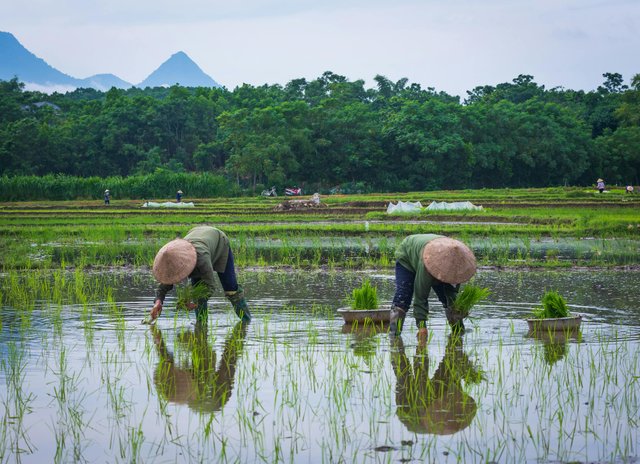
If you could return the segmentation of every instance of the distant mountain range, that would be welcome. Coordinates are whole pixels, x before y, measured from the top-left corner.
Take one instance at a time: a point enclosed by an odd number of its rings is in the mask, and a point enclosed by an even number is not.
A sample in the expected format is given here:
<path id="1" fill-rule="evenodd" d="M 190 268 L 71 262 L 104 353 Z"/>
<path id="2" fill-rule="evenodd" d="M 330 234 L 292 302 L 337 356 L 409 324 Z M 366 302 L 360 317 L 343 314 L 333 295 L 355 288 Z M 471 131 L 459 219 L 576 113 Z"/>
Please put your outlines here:
<path id="1" fill-rule="evenodd" d="M 19 81 L 24 83 L 27 90 L 54 91 L 68 91 L 77 88 L 92 88 L 102 91 L 108 90 L 113 87 L 125 89 L 135 85 L 121 79 L 113 74 L 99 74 L 82 79 L 73 77 L 56 69 L 29 51 L 10 33 L 0 31 L 0 80 L 9 80 L 17 77 Z M 185 87 L 221 87 L 218 83 L 204 72 L 183 52 L 177 52 L 163 63 L 144 80 L 134 87 L 138 88 L 168 86 L 178 84 Z"/>

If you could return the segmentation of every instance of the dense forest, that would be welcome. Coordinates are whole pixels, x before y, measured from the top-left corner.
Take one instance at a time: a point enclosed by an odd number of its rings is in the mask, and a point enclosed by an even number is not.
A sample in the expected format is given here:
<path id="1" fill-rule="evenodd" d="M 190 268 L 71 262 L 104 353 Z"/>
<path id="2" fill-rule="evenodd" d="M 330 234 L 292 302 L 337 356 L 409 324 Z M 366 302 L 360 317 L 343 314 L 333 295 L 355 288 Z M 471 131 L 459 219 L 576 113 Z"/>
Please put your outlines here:
<path id="1" fill-rule="evenodd" d="M 161 173 L 198 173 L 225 179 L 236 191 L 260 191 L 263 187 L 301 185 L 307 191 L 354 186 L 363 191 L 397 191 L 497 187 L 527 187 L 567 185 L 592 185 L 599 176 L 611 184 L 640 184 L 640 73 L 627 86 L 619 73 L 606 73 L 597 91 L 546 89 L 529 75 L 520 75 L 511 82 L 469 90 L 465 100 L 401 79 L 395 83 L 378 74 L 375 88 L 366 88 L 362 80 L 351 81 L 330 71 L 315 80 L 295 79 L 285 85 L 241 86 L 234 89 L 179 87 L 99 91 L 88 89 L 53 95 L 27 91 L 18 80 L 0 81 L 0 174 L 4 178 L 58 174 L 83 177 L 143 176 Z"/>

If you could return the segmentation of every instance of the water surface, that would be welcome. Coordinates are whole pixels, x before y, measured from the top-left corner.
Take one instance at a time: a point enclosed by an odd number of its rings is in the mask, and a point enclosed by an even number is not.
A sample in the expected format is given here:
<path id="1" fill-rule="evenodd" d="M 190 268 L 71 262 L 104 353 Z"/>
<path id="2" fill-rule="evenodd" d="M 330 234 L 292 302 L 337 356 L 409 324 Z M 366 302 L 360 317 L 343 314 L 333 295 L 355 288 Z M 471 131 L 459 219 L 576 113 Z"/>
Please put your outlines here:
<path id="1" fill-rule="evenodd" d="M 367 276 L 379 289 L 380 298 L 387 304 L 393 296 L 394 276 L 386 272 L 299 271 L 291 272 L 239 272 L 255 317 L 249 325 L 240 325 L 220 291 L 211 301 L 208 325 L 197 326 L 189 314 L 173 311 L 175 293 L 167 300 L 164 313 L 154 328 L 139 324 L 151 305 L 154 283 L 148 274 L 88 274 L 86 284 L 96 281 L 113 291 L 104 301 L 82 303 L 43 298 L 31 307 L 2 306 L 0 396 L 4 409 L 0 462 L 104 461 L 113 462 L 461 462 L 633 462 L 639 458 L 640 373 L 640 273 L 615 271 L 512 272 L 480 271 L 474 283 L 491 288 L 490 300 L 476 307 L 463 338 L 451 336 L 438 300 L 431 301 L 430 338 L 426 346 L 418 345 L 413 322 L 408 323 L 401 338 L 391 338 L 384 327 L 349 327 L 335 312 L 350 291 Z M 547 289 L 557 290 L 568 300 L 571 310 L 585 317 L 580 331 L 556 336 L 529 334 L 525 319 Z"/>

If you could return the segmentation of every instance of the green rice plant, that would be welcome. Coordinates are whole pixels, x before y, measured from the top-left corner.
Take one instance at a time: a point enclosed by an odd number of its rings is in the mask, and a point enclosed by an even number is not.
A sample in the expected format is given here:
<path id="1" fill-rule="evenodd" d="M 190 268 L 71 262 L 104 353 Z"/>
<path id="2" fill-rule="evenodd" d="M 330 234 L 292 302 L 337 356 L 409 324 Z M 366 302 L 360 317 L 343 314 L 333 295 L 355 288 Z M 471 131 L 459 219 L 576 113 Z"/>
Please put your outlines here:
<path id="1" fill-rule="evenodd" d="M 543 319 L 550 318 L 558 318 L 569 317 L 570 313 L 565 300 L 557 291 L 546 291 L 542 298 L 542 306 L 534 309 L 533 314 L 535 318 Z"/>
<path id="2" fill-rule="evenodd" d="M 359 288 L 353 289 L 349 302 L 352 309 L 357 310 L 364 310 L 377 309 L 379 302 L 377 292 L 377 288 L 371 285 L 370 279 L 365 279 Z"/>
<path id="3" fill-rule="evenodd" d="M 490 292 L 488 288 L 484 288 L 474 285 L 466 285 L 458 294 L 452 305 L 451 309 L 455 312 L 460 314 L 464 318 L 468 317 L 472 309 L 475 305 L 489 296 Z"/>
<path id="4" fill-rule="evenodd" d="M 200 282 L 195 285 L 179 286 L 176 291 L 177 295 L 176 308 L 187 311 L 193 309 L 189 307 L 192 303 L 198 304 L 199 301 L 208 299 L 210 293 L 208 287 L 203 283 Z"/>

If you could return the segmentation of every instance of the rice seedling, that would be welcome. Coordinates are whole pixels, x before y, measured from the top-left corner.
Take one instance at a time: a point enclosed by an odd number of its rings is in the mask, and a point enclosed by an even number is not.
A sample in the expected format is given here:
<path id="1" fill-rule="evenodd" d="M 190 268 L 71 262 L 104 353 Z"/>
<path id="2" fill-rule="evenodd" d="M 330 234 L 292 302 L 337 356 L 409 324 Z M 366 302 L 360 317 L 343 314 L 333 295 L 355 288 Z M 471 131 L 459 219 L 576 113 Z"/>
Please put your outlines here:
<path id="1" fill-rule="evenodd" d="M 177 297 L 176 302 L 176 306 L 177 310 L 190 311 L 194 309 L 193 305 L 202 301 L 206 301 L 210 292 L 207 286 L 202 283 L 199 283 L 195 285 L 190 285 L 192 284 L 178 286 L 176 292 Z"/>
<path id="2" fill-rule="evenodd" d="M 34 395 L 24 389 L 25 370 L 27 366 L 27 354 L 24 347 L 10 341 L 6 346 L 6 357 L 0 360 L 0 368 L 6 383 L 6 393 L 0 396 L 4 411 L 0 436 L 0 461 L 9 461 L 11 455 L 17 461 L 21 460 L 22 454 L 34 452 L 35 446 L 25 424 L 27 417 L 32 411 L 32 404 L 35 399 Z"/>
<path id="3" fill-rule="evenodd" d="M 365 279 L 359 288 L 353 289 L 349 299 L 349 303 L 352 309 L 359 310 L 366 310 L 378 308 L 379 303 L 377 291 L 376 287 L 372 286 L 369 279 Z"/>
<path id="4" fill-rule="evenodd" d="M 533 316 L 538 319 L 555 318 L 561 318 L 568 317 L 570 314 L 566 301 L 557 291 L 550 291 L 545 292 L 542 298 L 542 304 L 540 307 L 533 309 Z"/>
<path id="5" fill-rule="evenodd" d="M 60 204 L 9 206 L 0 211 L 1 256 L 0 293 L 0 400 L 4 410 L 0 460 L 67 461 L 98 460 L 147 461 L 156 456 L 178 461 L 397 461 L 401 460 L 477 462 L 576 461 L 623 462 L 636 456 L 640 424 L 636 372 L 640 371 L 634 311 L 638 304 L 633 271 L 600 271 L 596 282 L 585 274 L 552 271 L 566 265 L 609 266 L 637 263 L 637 229 L 626 228 L 639 218 L 636 210 L 624 207 L 562 206 L 577 200 L 561 190 L 440 192 L 444 199 L 456 195 L 493 204 L 481 214 L 422 215 L 415 221 L 393 221 L 370 206 L 356 213 L 349 210 L 348 201 L 383 202 L 387 196 L 359 196 L 354 199 L 336 198 L 322 214 L 285 215 L 271 211 L 272 204 L 246 199 L 208 200 L 195 212 L 142 211 L 136 203 L 106 213 L 86 205 Z M 457 350 L 447 350 L 443 314 L 433 311 L 428 349 L 417 354 L 412 327 L 405 333 L 407 361 L 424 363 L 430 380 L 442 363 L 441 371 L 459 372 L 455 381 L 431 382 L 431 397 L 455 391 L 462 409 L 475 402 L 478 410 L 467 427 L 450 435 L 424 434 L 409 428 L 398 417 L 393 347 L 385 334 L 374 332 L 360 338 L 354 333 L 342 331 L 334 310 L 366 274 L 376 273 L 377 297 L 382 301 L 393 293 L 394 248 L 406 234 L 432 231 L 435 227 L 470 244 L 482 264 L 551 271 L 514 273 L 486 269 L 476 277 L 492 288 L 498 302 L 476 306 L 477 322 Z M 168 371 L 150 330 L 134 323 L 146 309 L 155 285 L 148 269 L 158 248 L 194 223 L 219 224 L 231 237 L 236 263 L 245 268 L 256 314 L 244 343 L 229 343 L 229 351 L 240 351 L 229 387 L 208 389 L 225 404 L 218 412 L 203 411 L 163 394 L 155 376 Z M 533 290 L 550 286 L 568 293 L 575 304 L 587 306 L 600 297 L 599 288 L 611 288 L 612 313 L 629 312 L 631 323 L 616 334 L 606 311 L 599 312 L 583 334 L 588 344 L 572 339 L 562 344 L 560 357 L 540 340 L 525 338 L 521 319 L 538 297 Z M 209 354 L 181 341 L 180 335 L 192 322 L 179 307 L 178 298 L 171 301 L 159 326 L 167 352 L 174 354 L 174 367 L 188 366 L 191 373 L 183 382 L 211 384 L 214 372 Z M 223 299 L 213 295 L 207 345 L 220 356 L 234 320 Z M 22 349 L 22 374 L 10 368 L 9 344 Z M 477 368 L 469 374 L 450 359 L 464 356 Z M 433 195 L 422 194 L 389 195 L 413 201 Z M 228 373 L 232 363 L 226 362 L 217 366 Z M 419 400 L 420 389 L 414 388 L 410 397 Z M 593 232 L 593 241 L 579 238 Z M 60 376 L 63 355 L 66 376 Z M 207 395 L 195 395 L 200 404 Z"/>
<path id="6" fill-rule="evenodd" d="M 464 319 L 470 316 L 471 310 L 474 306 L 488 297 L 491 293 L 488 288 L 484 288 L 470 284 L 469 284 L 464 286 L 460 292 L 459 291 L 451 306 L 451 310 Z"/>

